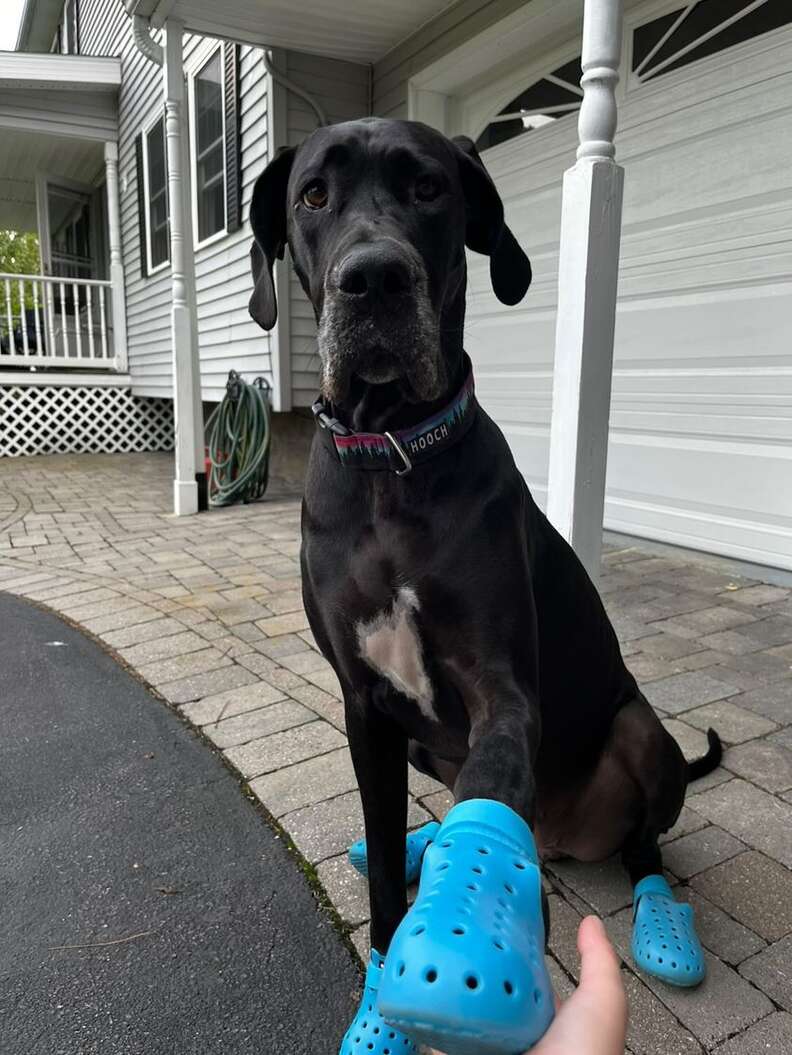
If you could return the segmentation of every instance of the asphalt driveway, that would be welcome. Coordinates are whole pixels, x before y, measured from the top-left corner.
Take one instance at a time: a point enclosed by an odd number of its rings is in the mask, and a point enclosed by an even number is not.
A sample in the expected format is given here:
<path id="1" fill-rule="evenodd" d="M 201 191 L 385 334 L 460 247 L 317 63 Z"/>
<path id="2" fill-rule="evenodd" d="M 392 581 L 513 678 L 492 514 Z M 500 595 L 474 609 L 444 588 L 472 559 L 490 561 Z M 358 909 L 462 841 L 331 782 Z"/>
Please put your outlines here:
<path id="1" fill-rule="evenodd" d="M 0 1050 L 5 1055 L 247 1055 L 335 1055 L 340 1036 L 354 1011 L 358 977 L 351 957 L 321 910 L 297 864 L 215 754 L 170 711 L 93 642 L 55 617 L 8 595 L 0 594 Z"/>

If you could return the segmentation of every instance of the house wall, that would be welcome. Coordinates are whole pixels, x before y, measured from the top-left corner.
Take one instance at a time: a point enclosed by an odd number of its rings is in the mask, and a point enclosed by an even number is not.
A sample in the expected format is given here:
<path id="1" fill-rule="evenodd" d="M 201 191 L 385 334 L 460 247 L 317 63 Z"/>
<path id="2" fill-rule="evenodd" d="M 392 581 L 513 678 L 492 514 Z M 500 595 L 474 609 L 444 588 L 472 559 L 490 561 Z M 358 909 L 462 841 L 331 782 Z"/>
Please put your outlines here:
<path id="1" fill-rule="evenodd" d="M 408 115 L 408 84 L 410 77 L 455 48 L 470 40 L 485 29 L 525 5 L 526 0 L 460 0 L 391 51 L 374 65 L 372 81 L 372 112 L 378 116 L 405 119 Z"/>
<path id="2" fill-rule="evenodd" d="M 351 120 L 370 114 L 370 67 L 347 62 L 287 51 L 277 56 L 278 68 L 297 84 L 316 98 L 323 108 L 330 122 Z M 316 328 L 312 309 L 294 273 L 290 268 L 290 337 L 292 372 L 292 404 L 297 407 L 307 407 L 316 399 L 319 362 L 316 348 Z M 284 141 L 275 133 L 276 145 L 298 145 L 318 126 L 317 116 L 308 103 L 289 91 L 286 98 L 287 135 Z"/>
<path id="3" fill-rule="evenodd" d="M 134 394 L 142 396 L 172 396 L 172 377 L 170 325 L 171 277 L 169 266 L 147 278 L 141 275 L 141 249 L 138 226 L 138 191 L 135 158 L 135 137 L 163 108 L 163 70 L 145 58 L 137 49 L 132 38 L 131 22 L 119 0 L 80 0 L 81 49 L 85 54 L 119 56 L 122 61 L 122 81 L 119 103 L 119 138 L 122 240 L 125 271 L 128 329 L 129 369 Z M 250 238 L 245 222 L 240 230 L 196 251 L 196 275 L 202 390 L 204 400 L 221 399 L 228 370 L 232 367 L 251 379 L 261 373 L 271 381 L 270 340 L 247 315 L 250 284 L 248 257 Z M 268 114 L 265 72 L 260 49 L 241 47 L 242 216 L 247 215 L 254 180 L 265 163 L 268 150 Z M 203 38 L 185 35 L 184 54 L 186 64 Z"/>

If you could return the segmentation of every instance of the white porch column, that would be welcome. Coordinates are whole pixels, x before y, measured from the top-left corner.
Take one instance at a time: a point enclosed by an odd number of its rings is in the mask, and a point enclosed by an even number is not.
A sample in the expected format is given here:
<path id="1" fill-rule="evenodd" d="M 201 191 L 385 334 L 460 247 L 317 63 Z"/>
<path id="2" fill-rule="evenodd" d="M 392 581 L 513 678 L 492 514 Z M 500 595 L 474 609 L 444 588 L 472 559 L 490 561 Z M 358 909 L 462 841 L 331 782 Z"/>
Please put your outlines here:
<path id="1" fill-rule="evenodd" d="M 170 252 L 172 283 L 172 337 L 175 437 L 174 512 L 178 515 L 194 514 L 199 508 L 199 476 L 203 481 L 203 423 L 198 346 L 189 162 L 188 158 L 187 105 L 182 52 L 183 22 L 169 18 L 165 24 L 166 36 L 164 71 L 169 212 L 170 216 Z"/>
<path id="2" fill-rule="evenodd" d="M 128 367 L 127 346 L 127 327 L 125 299 L 124 271 L 121 244 L 120 204 L 118 174 L 118 143 L 107 141 L 104 145 L 108 223 L 108 235 L 110 260 L 111 301 L 112 309 L 113 343 L 117 372 L 125 373 Z"/>
<path id="3" fill-rule="evenodd" d="M 614 136 L 618 119 L 615 96 L 621 48 L 623 0 L 585 0 L 582 57 L 582 88 L 584 92 L 578 124 L 580 142 L 576 164 L 564 175 L 559 264 L 559 288 L 555 351 L 547 513 L 550 520 L 573 547 L 594 581 L 599 573 L 604 502 L 623 183 L 623 170 L 615 161 Z"/>

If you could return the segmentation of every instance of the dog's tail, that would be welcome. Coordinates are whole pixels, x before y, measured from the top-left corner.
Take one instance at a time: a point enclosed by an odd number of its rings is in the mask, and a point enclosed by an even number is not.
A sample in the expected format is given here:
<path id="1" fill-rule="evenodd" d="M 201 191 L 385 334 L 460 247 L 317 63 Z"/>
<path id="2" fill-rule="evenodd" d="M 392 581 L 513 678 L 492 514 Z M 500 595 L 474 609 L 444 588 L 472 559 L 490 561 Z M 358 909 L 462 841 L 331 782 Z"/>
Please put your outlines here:
<path id="1" fill-rule="evenodd" d="M 713 728 L 707 729 L 708 749 L 705 755 L 688 763 L 688 783 L 703 777 L 717 768 L 722 759 L 723 752 L 722 743 L 718 734 Z"/>

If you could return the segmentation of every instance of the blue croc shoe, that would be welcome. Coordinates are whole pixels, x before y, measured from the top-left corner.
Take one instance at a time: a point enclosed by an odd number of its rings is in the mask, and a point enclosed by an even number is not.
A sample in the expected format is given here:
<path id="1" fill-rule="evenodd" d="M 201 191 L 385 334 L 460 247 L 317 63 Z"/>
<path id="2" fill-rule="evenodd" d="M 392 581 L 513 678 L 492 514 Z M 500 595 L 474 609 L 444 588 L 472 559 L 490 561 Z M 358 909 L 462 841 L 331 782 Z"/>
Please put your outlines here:
<path id="1" fill-rule="evenodd" d="M 540 1040 L 554 1017 L 553 994 L 544 959 L 545 934 L 540 871 L 531 829 L 513 810 L 498 802 L 480 799 L 461 802 L 450 811 L 425 855 L 417 899 L 395 933 L 388 952 L 380 990 L 380 1008 L 386 1020 L 416 1040 L 450 1055 L 518 1055 Z"/>
<path id="2" fill-rule="evenodd" d="M 380 954 L 372 950 L 366 974 L 363 996 L 358 1012 L 342 1040 L 339 1055 L 418 1055 L 418 1048 L 407 1036 L 384 1021 L 378 1006 L 378 991 L 384 960 Z"/>
<path id="3" fill-rule="evenodd" d="M 406 885 L 416 882 L 420 874 L 423 857 L 427 848 L 435 838 L 440 825 L 437 821 L 431 821 L 418 829 L 407 834 L 406 845 Z M 361 839 L 354 843 L 348 850 L 348 855 L 350 862 L 356 870 L 364 876 L 368 877 L 366 839 Z"/>
<path id="4" fill-rule="evenodd" d="M 676 902 L 671 888 L 662 875 L 651 875 L 641 880 L 634 889 L 634 918 L 632 938 L 632 954 L 636 966 L 651 975 L 675 986 L 691 987 L 699 984 L 705 977 L 706 965 L 702 948 L 694 927 L 694 913 L 690 905 Z"/>

